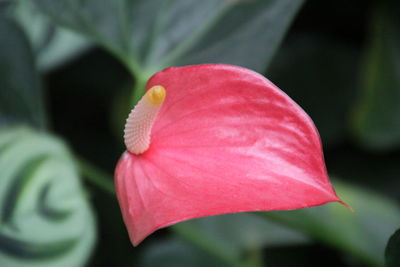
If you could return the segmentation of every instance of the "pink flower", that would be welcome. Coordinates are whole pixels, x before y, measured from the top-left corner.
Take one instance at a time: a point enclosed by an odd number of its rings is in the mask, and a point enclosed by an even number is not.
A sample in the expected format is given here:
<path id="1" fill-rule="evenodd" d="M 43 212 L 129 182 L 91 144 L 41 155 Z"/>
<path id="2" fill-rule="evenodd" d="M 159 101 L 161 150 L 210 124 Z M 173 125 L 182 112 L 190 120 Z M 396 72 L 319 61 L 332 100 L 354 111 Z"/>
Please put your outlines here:
<path id="1" fill-rule="evenodd" d="M 325 167 L 319 135 L 311 119 L 295 102 L 268 80 L 255 72 L 240 67 L 216 64 L 168 68 L 154 75 L 147 84 L 148 91 L 132 112 L 127 121 L 125 139 L 128 149 L 120 159 L 115 172 L 116 189 L 124 220 L 133 244 L 137 245 L 146 237 L 156 230 L 182 221 L 200 217 L 228 213 L 255 211 L 286 210 L 310 207 L 336 201 L 344 204 L 338 197 L 331 185 Z"/>

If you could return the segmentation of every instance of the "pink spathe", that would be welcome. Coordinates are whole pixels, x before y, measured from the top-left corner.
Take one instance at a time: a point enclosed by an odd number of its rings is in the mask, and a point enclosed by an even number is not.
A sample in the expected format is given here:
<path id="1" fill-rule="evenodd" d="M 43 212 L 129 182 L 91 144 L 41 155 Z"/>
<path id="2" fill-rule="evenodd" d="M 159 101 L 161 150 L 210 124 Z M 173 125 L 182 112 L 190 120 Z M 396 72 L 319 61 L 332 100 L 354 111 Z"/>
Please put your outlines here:
<path id="1" fill-rule="evenodd" d="M 133 244 L 137 245 L 146 237 L 157 229 L 182 221 L 199 217 L 229 213 L 253 211 L 287 210 L 311 207 L 334 201 L 343 202 L 339 199 L 331 185 L 325 167 L 319 134 L 310 118 L 294 101 L 268 80 L 257 73 L 241 67 L 218 64 L 200 65 L 168 68 L 154 75 L 147 84 L 147 89 L 160 84 L 166 89 L 166 97 L 152 128 L 149 149 L 142 154 L 136 155 L 126 151 L 120 159 L 115 172 L 115 184 L 124 220 Z"/>

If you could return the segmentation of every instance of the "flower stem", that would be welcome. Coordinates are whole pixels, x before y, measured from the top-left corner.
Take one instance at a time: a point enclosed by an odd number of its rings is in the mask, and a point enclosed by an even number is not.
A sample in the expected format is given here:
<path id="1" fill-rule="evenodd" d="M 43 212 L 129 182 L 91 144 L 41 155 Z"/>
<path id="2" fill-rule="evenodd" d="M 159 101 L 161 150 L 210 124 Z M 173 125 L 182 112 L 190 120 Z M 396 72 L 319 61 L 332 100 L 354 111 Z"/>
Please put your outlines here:
<path id="1" fill-rule="evenodd" d="M 86 160 L 82 158 L 77 158 L 76 160 L 76 164 L 77 164 L 82 175 L 88 181 L 92 183 L 97 186 L 97 187 L 110 194 L 115 195 L 115 191 L 112 176 L 95 166 L 90 163 Z"/>
<path id="2" fill-rule="evenodd" d="M 145 93 L 146 90 L 145 90 L 148 77 L 144 75 L 142 76 L 136 76 L 137 78 L 134 89 L 133 89 L 131 101 L 134 105 L 140 100 Z"/>

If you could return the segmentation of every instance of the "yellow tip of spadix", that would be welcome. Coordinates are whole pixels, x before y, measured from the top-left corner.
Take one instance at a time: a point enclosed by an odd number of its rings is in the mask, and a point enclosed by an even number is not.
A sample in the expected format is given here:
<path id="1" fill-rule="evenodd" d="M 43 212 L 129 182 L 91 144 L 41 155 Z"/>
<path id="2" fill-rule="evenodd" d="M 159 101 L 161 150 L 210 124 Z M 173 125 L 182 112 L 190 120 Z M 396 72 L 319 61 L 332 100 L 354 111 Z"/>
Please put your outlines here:
<path id="1" fill-rule="evenodd" d="M 146 97 L 148 101 L 152 104 L 156 105 L 160 105 L 163 103 L 166 96 L 166 91 L 164 87 L 160 85 L 158 85 L 151 87 L 146 93 Z"/>

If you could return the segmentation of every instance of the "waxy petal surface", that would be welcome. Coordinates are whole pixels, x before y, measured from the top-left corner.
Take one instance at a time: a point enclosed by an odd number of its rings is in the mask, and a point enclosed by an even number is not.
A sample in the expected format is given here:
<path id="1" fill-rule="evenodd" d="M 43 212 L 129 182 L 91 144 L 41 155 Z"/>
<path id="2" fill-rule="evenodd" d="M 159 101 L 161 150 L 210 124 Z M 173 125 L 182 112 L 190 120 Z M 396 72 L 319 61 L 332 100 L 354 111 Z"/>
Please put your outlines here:
<path id="1" fill-rule="evenodd" d="M 134 155 L 128 152 L 123 154 L 117 166 L 115 177 L 117 193 L 125 222 L 134 245 L 138 244 L 147 236 L 158 229 L 182 221 L 200 217 L 227 213 L 251 211 L 285 210 L 309 207 L 340 200 L 336 195 L 329 181 L 325 167 L 319 134 L 310 118 L 294 101 L 264 77 L 250 70 L 234 66 L 215 64 L 169 68 L 156 74 L 148 81 L 147 89 L 159 84 L 166 88 L 167 96 L 152 129 L 150 149 L 140 155 Z"/>

